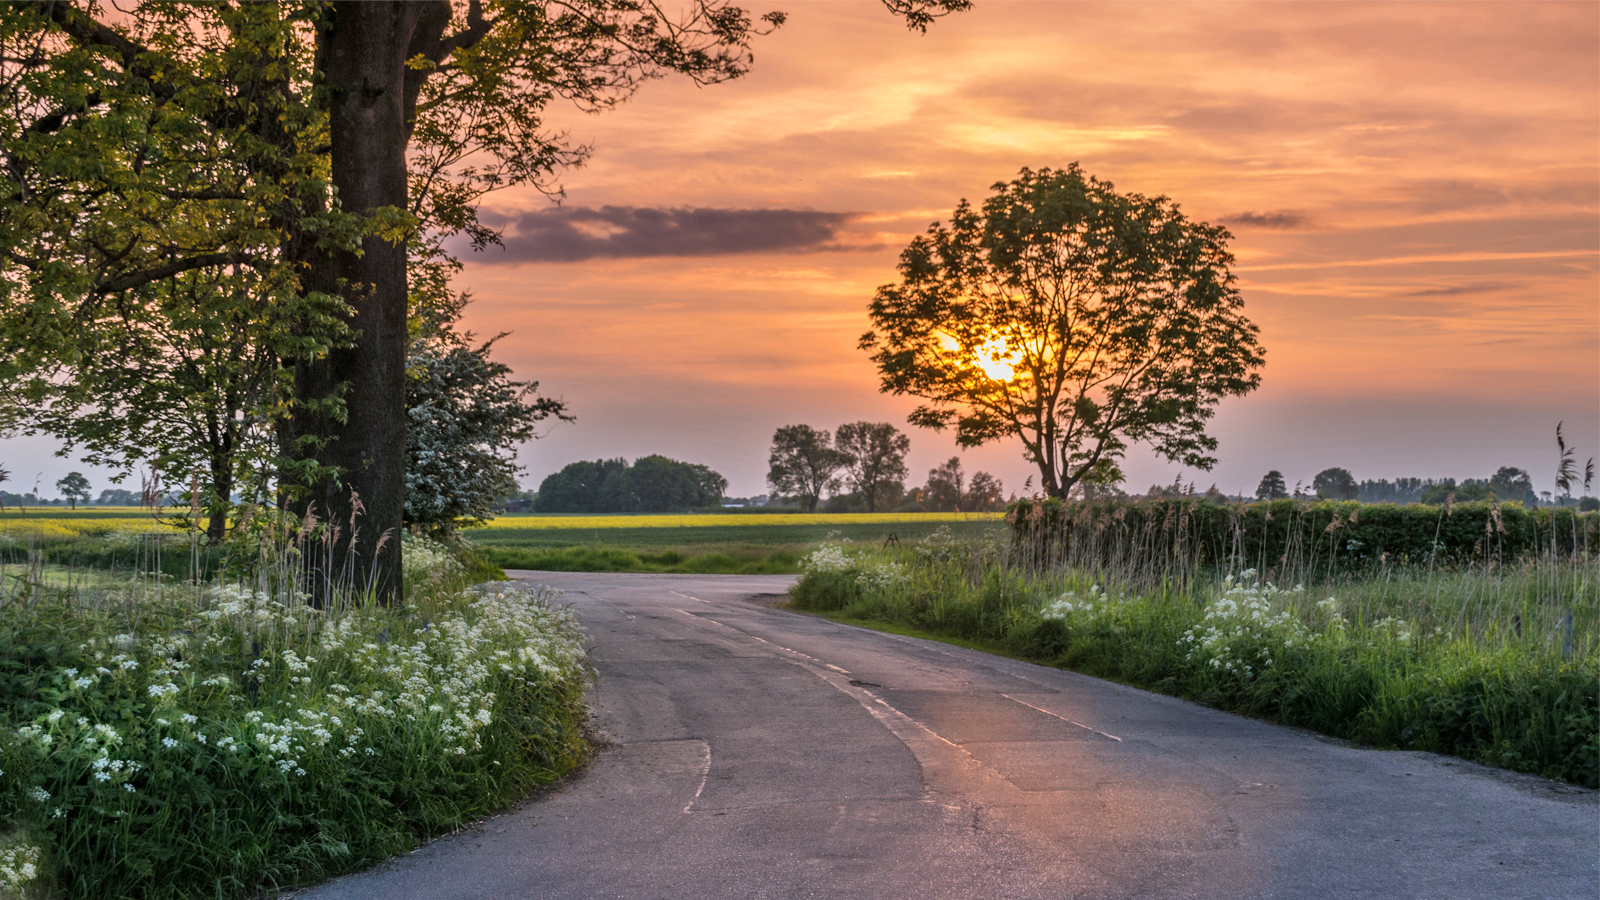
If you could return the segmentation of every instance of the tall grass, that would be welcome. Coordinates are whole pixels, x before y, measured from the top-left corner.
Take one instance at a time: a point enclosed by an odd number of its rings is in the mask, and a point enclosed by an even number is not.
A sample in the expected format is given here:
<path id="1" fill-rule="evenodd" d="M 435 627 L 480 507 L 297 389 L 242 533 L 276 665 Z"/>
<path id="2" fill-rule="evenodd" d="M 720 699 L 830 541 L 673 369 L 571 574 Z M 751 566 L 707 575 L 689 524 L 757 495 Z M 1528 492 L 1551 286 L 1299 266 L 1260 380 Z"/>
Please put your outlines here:
<path id="1" fill-rule="evenodd" d="M 1278 560 L 1278 571 L 1304 581 L 1275 578 L 1223 553 L 1209 561 L 1139 533 L 1117 535 L 1086 520 L 1078 533 L 1039 535 L 1021 542 L 998 530 L 987 541 L 926 540 L 900 550 L 834 544 L 802 560 L 804 575 L 793 591 L 794 605 L 857 620 L 897 624 L 1036 660 L 1383 747 L 1437 751 L 1595 787 L 1600 783 L 1600 556 L 1590 547 L 1466 563 L 1369 560 L 1363 567 L 1314 565 L 1308 552 Z"/>
<path id="2" fill-rule="evenodd" d="M 549 590 L 526 591 L 507 585 L 468 590 L 475 562 L 429 541 L 405 540 L 405 605 L 387 609 L 351 589 L 348 575 L 318 586 L 304 564 L 308 543 L 327 539 L 318 526 L 265 513 L 239 528 L 233 545 L 208 551 L 197 542 L 150 541 L 145 565 L 92 572 L 54 565 L 38 547 L 0 573 L 0 892 L 91 898 L 243 896 L 304 883 L 379 860 L 508 803 L 579 764 L 587 752 L 579 732 L 588 675 L 577 622 Z M 216 577 L 177 579 L 164 574 L 164 559 L 183 556 L 197 577 L 208 558 Z"/>

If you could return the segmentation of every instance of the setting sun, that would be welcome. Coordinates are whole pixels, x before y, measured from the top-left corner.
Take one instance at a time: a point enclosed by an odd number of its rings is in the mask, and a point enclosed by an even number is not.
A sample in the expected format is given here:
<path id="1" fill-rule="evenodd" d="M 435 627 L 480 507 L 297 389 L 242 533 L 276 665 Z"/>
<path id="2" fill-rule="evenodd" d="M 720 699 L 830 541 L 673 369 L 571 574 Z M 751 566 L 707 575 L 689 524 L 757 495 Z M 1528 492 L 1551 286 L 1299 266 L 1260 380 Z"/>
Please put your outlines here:
<path id="1" fill-rule="evenodd" d="M 975 364 L 992 380 L 1002 382 L 1010 380 L 1015 374 L 1016 353 L 1008 345 L 1005 339 L 997 337 L 981 343 L 975 349 Z"/>

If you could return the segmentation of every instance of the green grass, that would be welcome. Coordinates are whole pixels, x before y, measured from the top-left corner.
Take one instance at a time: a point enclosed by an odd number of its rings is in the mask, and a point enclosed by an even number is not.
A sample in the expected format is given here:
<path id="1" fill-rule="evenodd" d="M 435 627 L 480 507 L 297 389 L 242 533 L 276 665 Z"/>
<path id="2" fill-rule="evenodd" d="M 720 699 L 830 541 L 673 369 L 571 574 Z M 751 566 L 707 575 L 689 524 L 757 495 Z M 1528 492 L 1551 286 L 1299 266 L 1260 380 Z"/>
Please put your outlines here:
<path id="1" fill-rule="evenodd" d="M 871 521 L 792 524 L 774 514 L 769 523 L 730 525 L 676 525 L 664 527 L 517 528 L 513 517 L 498 519 L 494 526 L 464 532 L 484 557 L 503 568 L 555 571 L 691 573 L 700 574 L 795 574 L 802 555 L 832 537 L 861 545 L 880 546 L 891 538 L 901 543 L 923 539 L 943 528 L 943 533 L 978 539 L 996 534 L 1003 524 L 990 520 L 952 520 L 948 517 L 892 522 Z"/>
<path id="2" fill-rule="evenodd" d="M 154 514 L 149 510 L 140 507 L 94 506 L 81 506 L 76 509 L 54 506 L 28 506 L 25 510 L 13 505 L 7 505 L 6 509 L 0 511 L 0 521 L 41 518 L 86 519 L 152 519 Z"/>
<path id="3" fill-rule="evenodd" d="M 1006 546 L 931 541 L 896 551 L 826 546 L 802 563 L 807 572 L 792 591 L 793 607 L 849 622 L 940 640 L 1119 681 L 1274 721 L 1307 728 L 1380 747 L 1441 752 L 1594 787 L 1600 784 L 1600 564 L 1594 557 L 1528 560 L 1520 565 L 1448 569 L 1391 566 L 1343 575 L 1301 590 L 1198 576 L 1191 566 L 1182 580 L 1150 571 L 1123 573 L 1015 566 Z"/>
<path id="4" fill-rule="evenodd" d="M 715 574 L 783 574 L 796 572 L 800 554 L 794 549 L 756 549 L 731 547 L 726 549 L 698 550 L 686 548 L 671 548 L 653 552 L 644 549 L 595 546 L 552 548 L 526 548 L 485 546 L 478 549 L 482 557 L 504 569 L 580 572 L 637 572 Z"/>

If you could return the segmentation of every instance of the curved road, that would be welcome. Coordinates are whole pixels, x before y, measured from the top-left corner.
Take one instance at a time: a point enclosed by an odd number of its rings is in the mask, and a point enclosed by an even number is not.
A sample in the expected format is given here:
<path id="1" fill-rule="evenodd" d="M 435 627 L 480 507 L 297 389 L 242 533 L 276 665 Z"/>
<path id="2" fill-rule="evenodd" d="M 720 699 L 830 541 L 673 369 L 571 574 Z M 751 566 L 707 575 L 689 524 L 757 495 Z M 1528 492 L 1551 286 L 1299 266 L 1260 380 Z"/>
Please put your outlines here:
<path id="1" fill-rule="evenodd" d="M 938 644 L 856 629 L 760 605 L 749 598 L 784 592 L 791 577 L 621 575 L 518 572 L 515 577 L 562 587 L 591 634 L 599 678 L 593 697 L 596 727 L 612 744 L 584 771 L 516 809 L 384 866 L 313 889 L 308 897 L 384 900 L 498 898 L 1155 898 L 1583 898 L 1600 897 L 1600 807 L 1595 793 L 1428 754 L 1366 750 L 1094 679 Z"/>

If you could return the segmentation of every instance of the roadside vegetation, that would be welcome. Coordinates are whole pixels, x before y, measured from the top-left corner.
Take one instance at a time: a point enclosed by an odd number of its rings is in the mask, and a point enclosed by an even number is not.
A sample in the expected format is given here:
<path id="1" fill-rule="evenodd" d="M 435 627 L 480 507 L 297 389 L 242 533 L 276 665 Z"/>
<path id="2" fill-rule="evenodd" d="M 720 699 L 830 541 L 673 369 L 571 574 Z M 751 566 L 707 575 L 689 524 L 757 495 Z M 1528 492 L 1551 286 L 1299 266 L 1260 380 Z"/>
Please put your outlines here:
<path id="1" fill-rule="evenodd" d="M 1446 753 L 1595 788 L 1600 781 L 1600 515 L 1482 504 L 1446 508 L 1365 506 L 1352 503 L 1209 504 L 1192 501 L 1017 504 L 1006 522 L 979 539 L 939 533 L 895 549 L 836 540 L 806 555 L 792 597 L 795 608 L 964 644 L 1114 680 L 1384 748 Z M 1352 535 L 1365 522 L 1381 522 L 1394 543 L 1412 545 L 1425 524 L 1427 553 L 1393 552 Z M 1232 541 L 1207 542 L 1198 523 L 1210 517 L 1234 527 Z M 1508 553 L 1504 524 L 1514 517 L 1530 538 Z M 1266 541 L 1268 527 L 1318 540 Z M 1264 529 L 1251 544 L 1250 516 Z M 1379 529 L 1360 533 L 1375 542 Z"/>
<path id="2" fill-rule="evenodd" d="M 180 540 L 114 534 L 77 540 L 79 545 L 122 541 L 130 556 L 214 562 L 216 578 L 174 578 L 149 565 L 91 568 L 50 561 L 71 559 L 68 543 L 33 542 L 0 555 L 0 896 L 96 898 L 244 897 L 312 882 L 389 857 L 506 805 L 585 760 L 583 696 L 589 680 L 578 624 L 552 591 L 499 583 L 468 587 L 494 568 L 455 547 L 407 534 L 403 540 L 403 604 L 384 607 L 346 581 L 318 592 L 329 602 L 312 606 L 303 559 L 327 533 L 288 519 L 257 520 L 234 545 L 207 549 L 197 533 Z"/>

